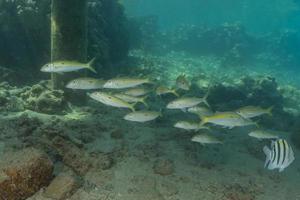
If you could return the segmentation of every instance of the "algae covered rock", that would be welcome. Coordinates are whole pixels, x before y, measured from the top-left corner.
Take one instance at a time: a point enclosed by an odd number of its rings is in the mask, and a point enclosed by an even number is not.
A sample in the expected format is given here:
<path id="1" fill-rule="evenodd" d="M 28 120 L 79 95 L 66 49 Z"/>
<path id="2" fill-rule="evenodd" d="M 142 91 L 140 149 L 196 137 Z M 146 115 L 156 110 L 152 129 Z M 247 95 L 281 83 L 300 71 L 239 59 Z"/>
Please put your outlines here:
<path id="1" fill-rule="evenodd" d="M 244 77 L 237 82 L 233 84 L 220 83 L 212 87 L 210 91 L 209 99 L 208 99 L 210 103 L 214 109 L 219 111 L 226 110 L 231 110 L 236 109 L 243 106 L 252 105 L 264 107 L 269 107 L 271 106 L 276 107 L 277 110 L 282 110 L 283 106 L 283 97 L 279 89 L 275 78 L 271 77 L 255 77 L 257 78 L 249 77 Z"/>
<path id="2" fill-rule="evenodd" d="M 0 167 L 1 171 L 0 178 L 0 200 L 23 200 L 31 196 L 38 191 L 43 187 L 48 185 L 52 178 L 53 164 L 46 154 L 43 153 L 35 149 L 29 148 L 13 153 L 6 153 L 0 161 Z"/>
<path id="3" fill-rule="evenodd" d="M 61 90 L 53 90 L 48 87 L 46 83 L 42 82 L 42 83 L 34 85 L 30 88 L 30 87 L 24 92 L 21 95 L 21 97 L 25 103 L 25 107 L 28 109 L 38 112 L 50 114 L 60 114 L 64 109 L 66 104 L 64 96 L 64 92 Z"/>

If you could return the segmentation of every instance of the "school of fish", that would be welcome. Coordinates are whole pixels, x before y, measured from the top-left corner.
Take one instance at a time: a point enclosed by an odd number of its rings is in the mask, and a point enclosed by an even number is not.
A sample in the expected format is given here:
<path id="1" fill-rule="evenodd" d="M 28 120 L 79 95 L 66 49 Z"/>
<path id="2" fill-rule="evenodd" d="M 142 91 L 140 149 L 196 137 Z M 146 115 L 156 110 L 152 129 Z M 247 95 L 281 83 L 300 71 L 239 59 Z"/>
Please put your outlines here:
<path id="1" fill-rule="evenodd" d="M 248 135 L 259 140 L 267 139 L 271 140 L 271 149 L 266 146 L 262 149 L 266 156 L 265 167 L 270 170 L 277 169 L 281 172 L 295 160 L 294 153 L 290 144 L 285 139 L 281 139 L 279 135 L 270 130 L 264 129 L 259 127 L 257 120 L 252 120 L 264 115 L 272 116 L 272 112 L 273 106 L 266 108 L 250 105 L 245 106 L 232 111 L 220 112 L 215 112 L 211 109 L 207 99 L 209 95 L 209 88 L 202 97 L 185 95 L 190 89 L 192 84 L 184 74 L 178 76 L 173 87 L 157 84 L 148 78 L 134 77 L 118 77 L 106 80 L 84 77 L 75 79 L 67 83 L 66 88 L 76 90 L 94 90 L 87 93 L 89 97 L 105 105 L 120 108 L 124 108 L 132 110 L 122 118 L 127 121 L 143 123 L 155 120 L 163 115 L 161 110 L 150 110 L 146 99 L 151 95 L 158 96 L 164 100 L 164 96 L 172 97 L 174 99 L 166 103 L 166 110 L 177 110 L 192 114 L 197 115 L 199 119 L 198 121 L 177 121 L 173 127 L 189 131 L 195 132 L 190 141 L 199 143 L 203 145 L 214 144 L 221 144 L 225 143 L 211 132 L 211 127 L 217 126 L 230 129 L 237 127 L 251 126 L 254 128 Z M 75 61 L 57 61 L 46 64 L 41 68 L 41 72 L 62 73 L 77 71 L 83 69 L 87 69 L 95 73 L 96 72 L 92 65 L 96 59 L 92 59 L 89 63 L 82 63 Z M 135 110 L 138 103 L 143 104 L 143 109 Z"/>

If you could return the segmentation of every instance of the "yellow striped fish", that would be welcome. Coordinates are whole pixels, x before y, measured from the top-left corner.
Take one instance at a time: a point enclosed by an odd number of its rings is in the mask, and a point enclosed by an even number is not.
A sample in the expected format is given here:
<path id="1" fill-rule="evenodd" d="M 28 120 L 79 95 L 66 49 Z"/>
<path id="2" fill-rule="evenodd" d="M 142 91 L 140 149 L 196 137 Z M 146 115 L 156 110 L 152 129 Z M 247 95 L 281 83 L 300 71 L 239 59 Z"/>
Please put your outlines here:
<path id="1" fill-rule="evenodd" d="M 257 125 L 257 124 L 249 119 L 244 118 L 240 115 L 234 112 L 219 112 L 212 115 L 203 117 L 201 122 L 200 125 L 204 125 L 208 123 L 213 123 L 211 124 L 219 125 L 225 127 L 231 128 L 235 127 L 253 125 Z"/>
<path id="2" fill-rule="evenodd" d="M 107 93 L 103 92 L 95 92 L 88 94 L 91 98 L 104 104 L 109 106 L 121 108 L 128 108 L 132 110 L 133 112 L 135 111 L 134 106 L 136 104 L 131 104 L 125 101 Z"/>
<path id="3" fill-rule="evenodd" d="M 61 73 L 77 71 L 83 69 L 87 69 L 95 73 L 97 73 L 95 69 L 92 66 L 95 60 L 95 58 L 93 58 L 90 62 L 86 63 L 82 63 L 77 61 L 72 61 L 66 60 L 60 61 L 56 61 L 49 63 L 45 64 L 41 69 L 42 72 L 57 73 Z"/>

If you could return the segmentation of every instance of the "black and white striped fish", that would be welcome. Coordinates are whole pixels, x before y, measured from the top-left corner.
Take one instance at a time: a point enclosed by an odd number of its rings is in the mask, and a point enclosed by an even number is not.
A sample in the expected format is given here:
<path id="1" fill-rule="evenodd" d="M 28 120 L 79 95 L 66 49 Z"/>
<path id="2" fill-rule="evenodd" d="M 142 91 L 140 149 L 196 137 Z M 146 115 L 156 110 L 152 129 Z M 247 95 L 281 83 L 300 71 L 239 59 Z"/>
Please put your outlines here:
<path id="1" fill-rule="evenodd" d="M 269 147 L 265 146 L 263 149 L 263 150 L 266 155 L 265 168 L 267 167 L 269 170 L 278 169 L 279 169 L 279 172 L 281 172 L 293 162 L 295 158 L 294 155 L 294 153 L 291 146 L 288 144 L 286 140 L 282 139 L 279 139 L 275 141 L 272 141 L 270 150 Z"/>

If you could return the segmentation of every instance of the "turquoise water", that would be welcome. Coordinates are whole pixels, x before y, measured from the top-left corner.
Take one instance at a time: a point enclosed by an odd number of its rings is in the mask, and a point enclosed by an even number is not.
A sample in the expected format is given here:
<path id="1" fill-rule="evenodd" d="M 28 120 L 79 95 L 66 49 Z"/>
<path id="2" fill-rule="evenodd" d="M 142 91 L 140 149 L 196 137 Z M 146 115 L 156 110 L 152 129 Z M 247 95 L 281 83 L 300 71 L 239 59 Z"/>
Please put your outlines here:
<path id="1" fill-rule="evenodd" d="M 143 0 L 87 0 L 86 4 L 81 0 L 29 0 L 0 0 L 0 200 L 38 200 L 42 199 L 103 200 L 300 200 L 300 194 L 300 34 L 299 30 L 300 12 L 300 1 L 296 0 Z"/>

